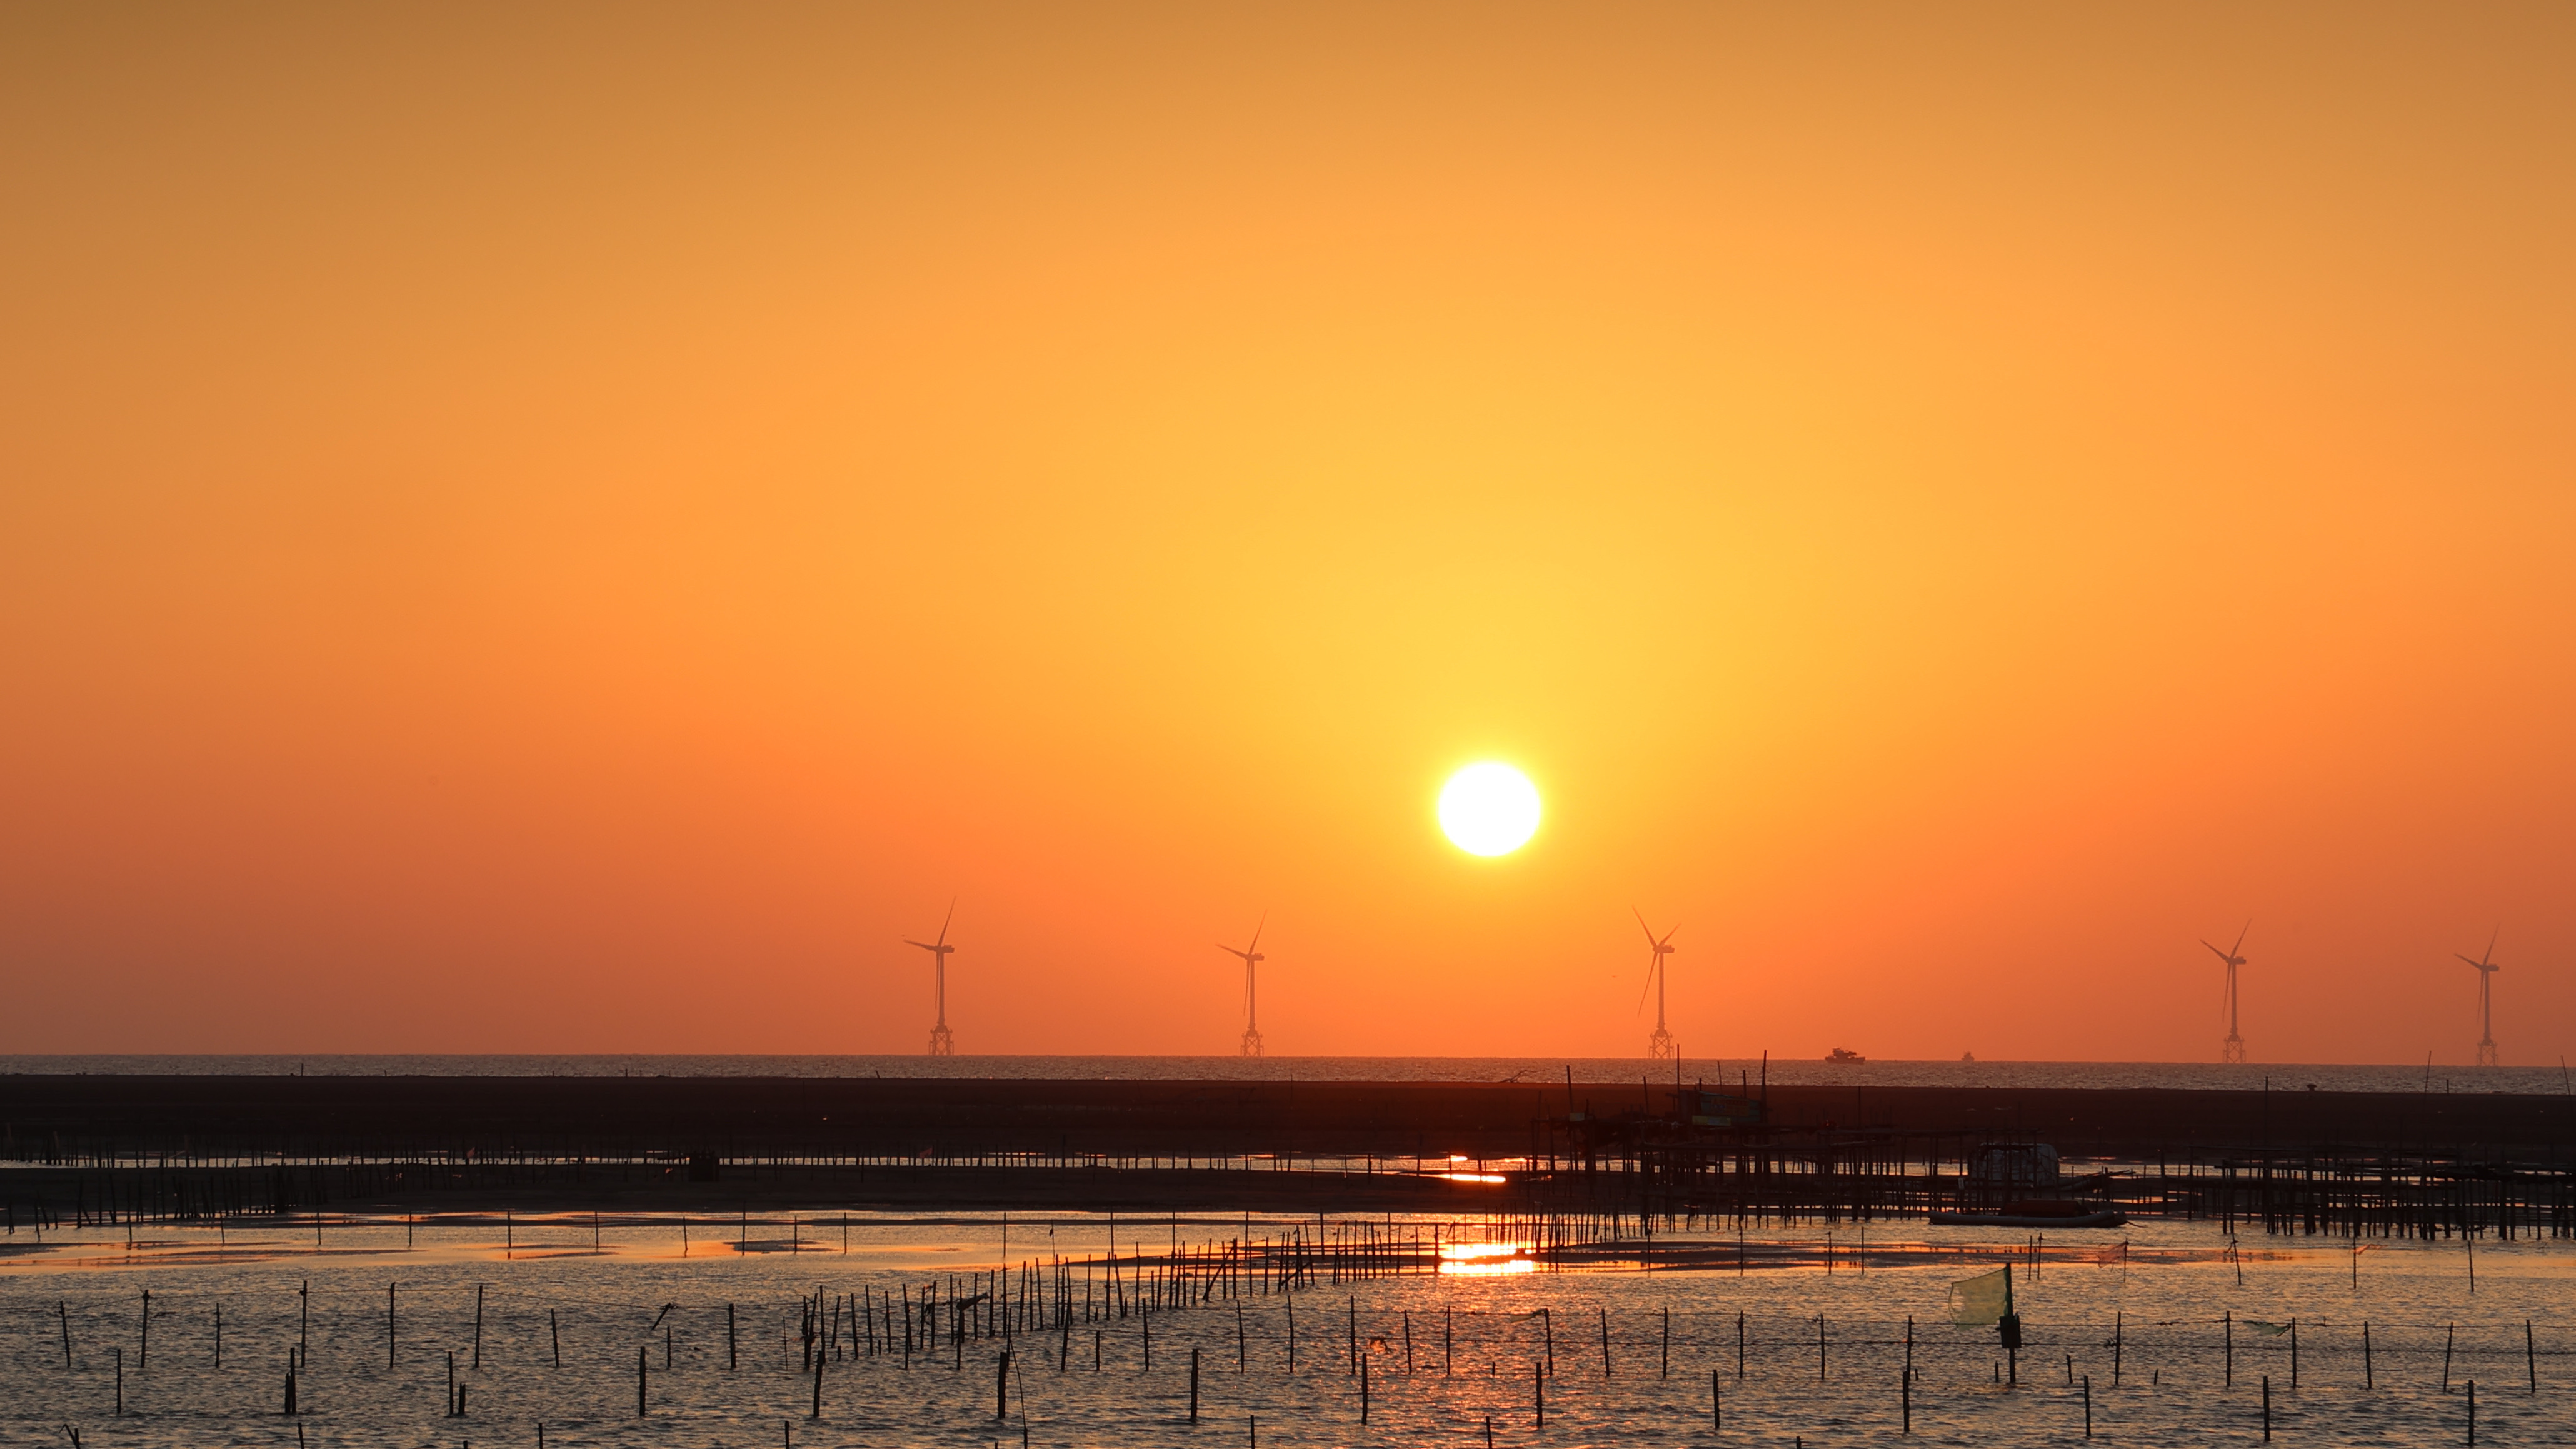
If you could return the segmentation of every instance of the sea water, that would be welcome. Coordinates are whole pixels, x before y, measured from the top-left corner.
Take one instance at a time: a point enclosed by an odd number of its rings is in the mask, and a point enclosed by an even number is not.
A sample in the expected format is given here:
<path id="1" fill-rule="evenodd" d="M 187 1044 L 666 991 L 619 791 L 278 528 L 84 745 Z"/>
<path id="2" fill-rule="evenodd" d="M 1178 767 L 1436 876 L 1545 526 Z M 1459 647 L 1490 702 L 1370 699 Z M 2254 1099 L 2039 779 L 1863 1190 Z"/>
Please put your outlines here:
<path id="1" fill-rule="evenodd" d="M 2142 1444 L 2261 1443 L 2266 1378 L 2274 1436 L 2287 1445 L 2463 1444 L 2474 1380 L 2479 1444 L 2576 1443 L 2576 1245 L 2539 1241 L 2365 1244 L 2316 1237 L 2228 1238 L 2213 1223 L 2141 1221 L 2115 1231 L 2039 1233 L 1887 1223 L 1744 1237 L 1754 1267 L 1667 1271 L 1655 1255 L 1694 1245 L 1728 1259 L 1733 1226 L 1669 1237 L 1597 1271 L 1555 1271 L 1524 1261 L 1489 1270 L 1334 1282 L 1102 1318 L 1015 1336 L 948 1339 L 872 1355 L 844 1328 L 823 1371 L 820 1417 L 798 1334 L 804 1302 L 949 1294 L 998 1264 L 1066 1260 L 1288 1233 L 1294 1224 L 1257 1217 L 815 1214 L 796 1222 L 570 1215 L 495 1221 L 334 1220 L 319 1244 L 296 1223 L 14 1235 L 0 1267 L 0 1443 L 81 1445 L 537 1445 L 613 1445 L 1482 1446 L 1661 1444 L 1835 1445 L 1898 1438 L 1911 1335 L 1911 1433 L 1927 1445 L 2080 1443 L 2088 1382 L 2094 1438 Z M 2026 1331 L 2010 1383 L 1996 1329 L 1948 1322 L 1948 1285 L 2010 1262 Z M 308 1337 L 295 1418 L 281 1413 L 286 1369 L 300 1334 Z M 448 1416 L 451 1354 L 466 1412 Z M 1198 1419 L 1189 1419 L 1192 1353 L 1199 1365 Z M 995 1414 L 1007 1348 L 1008 1412 Z M 647 1412 L 635 1412 L 640 1350 Z M 1398 1215 L 1380 1229 L 1432 1228 Z"/>
<path id="2" fill-rule="evenodd" d="M 264 1055 L 0 1054 L 0 1074 L 149 1074 L 427 1076 L 760 1076 L 1155 1080 L 1525 1082 L 1630 1083 L 1681 1078 L 1717 1083 L 1767 1078 L 1778 1085 L 2240 1090 L 2576 1094 L 2576 1077 L 2564 1067 L 2427 1065 L 1900 1061 L 1835 1062 L 1731 1057 L 1652 1062 L 1631 1058 L 1433 1057 L 671 1055 L 268 1054 Z"/>

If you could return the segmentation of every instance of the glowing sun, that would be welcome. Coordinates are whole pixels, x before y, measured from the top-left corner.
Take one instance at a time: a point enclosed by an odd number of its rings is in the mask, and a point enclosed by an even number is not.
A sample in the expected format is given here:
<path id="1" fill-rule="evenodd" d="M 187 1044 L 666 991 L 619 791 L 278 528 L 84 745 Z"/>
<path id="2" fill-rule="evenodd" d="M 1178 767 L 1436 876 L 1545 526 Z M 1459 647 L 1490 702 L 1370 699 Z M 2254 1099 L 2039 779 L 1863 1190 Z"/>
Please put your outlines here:
<path id="1" fill-rule="evenodd" d="M 1439 796 L 1437 814 L 1444 833 L 1457 847 L 1479 856 L 1499 856 L 1515 850 L 1528 841 L 1538 826 L 1542 809 L 1538 792 L 1526 776 L 1511 766 L 1496 762 L 1480 762 L 1463 768 L 1450 778 Z"/>

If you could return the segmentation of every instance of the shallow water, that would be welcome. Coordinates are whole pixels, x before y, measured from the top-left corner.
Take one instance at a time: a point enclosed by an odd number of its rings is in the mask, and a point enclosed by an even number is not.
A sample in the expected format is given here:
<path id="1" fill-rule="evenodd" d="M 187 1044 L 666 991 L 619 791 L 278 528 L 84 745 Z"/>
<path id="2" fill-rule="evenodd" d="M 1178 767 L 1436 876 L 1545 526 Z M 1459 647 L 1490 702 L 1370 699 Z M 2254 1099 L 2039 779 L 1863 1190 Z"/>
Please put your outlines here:
<path id="1" fill-rule="evenodd" d="M 1834 1444 L 1896 1437 L 1908 1315 L 1914 1335 L 1913 1435 L 1931 1445 L 2079 1442 L 2089 1375 L 2096 1437 L 2142 1443 L 2260 1443 L 2264 1377 L 2282 1443 L 2459 1444 L 2475 1379 L 2481 1444 L 2576 1443 L 2576 1244 L 2479 1244 L 2473 1294 L 2463 1245 L 2382 1245 L 2356 1257 L 2334 1239 L 2246 1239 L 2241 1262 L 2212 1224 L 2146 1222 L 2112 1234 L 2062 1234 L 2015 1271 L 2027 1331 L 2016 1387 L 1999 1386 L 1995 1331 L 1946 1323 L 1945 1288 L 2028 1247 L 2033 1235 L 1878 1223 L 1865 1272 L 1854 1270 L 1855 1230 L 1841 1229 L 1831 1272 L 1819 1264 L 1820 1233 L 1796 1235 L 1798 1267 L 1679 1273 L 1641 1270 L 1388 1278 L 1132 1315 L 1017 1339 L 1010 1418 L 993 1416 L 1001 1338 L 830 1363 L 818 1421 L 795 1339 L 802 1295 L 916 1291 L 1011 1260 L 1098 1254 L 1114 1228 L 1106 1218 L 848 1217 L 810 1217 L 792 1233 L 693 1221 L 685 1259 L 675 1218 L 602 1219 L 596 1250 L 586 1215 L 513 1223 L 508 1257 L 490 1224 L 334 1227 L 321 1253 L 295 1230 L 155 1230 L 129 1251 L 120 1230 L 55 1238 L 0 1271 L 0 1443 L 112 1445 L 251 1444 L 500 1446 L 548 1445 L 991 1445 L 1250 1445 L 1279 1446 L 1481 1444 L 1490 1418 L 1496 1444 Z M 1241 1218 L 1116 1223 L 1122 1247 L 1240 1236 Z M 276 1412 L 306 1283 L 312 1312 L 300 1420 Z M 1364 1428 L 1349 1344 L 1353 1313 L 1369 1360 L 1370 1421 Z M 444 1417 L 449 1353 L 469 1388 L 465 1417 Z M 1533 1369 L 1547 1364 L 1553 1343 L 1545 1429 L 1534 1424 Z M 1201 1359 L 1201 1422 L 1187 1422 L 1191 1350 Z M 2297 1320 L 2297 1388 L 2290 1343 L 2247 1324 Z M 649 1415 L 635 1416 L 637 1349 L 646 1350 Z M 2540 1392 L 2528 1393 L 2524 1319 L 2533 1321 Z M 473 1365 L 476 1287 L 484 1290 L 481 1365 Z M 733 1305 L 740 1363 L 727 1367 L 726 1305 Z M 124 1352 L 124 1415 L 114 1415 L 116 1351 Z M 2231 1387 L 2221 1313 L 2237 1322 Z M 392 1363 L 387 1358 L 387 1284 L 396 1284 Z M 2369 1323 L 2373 1387 L 2363 1387 L 2363 1323 Z M 148 1288 L 153 1308 L 147 1364 L 140 1310 Z M 214 1311 L 221 1305 L 224 1363 L 214 1366 Z M 2450 1393 L 2441 1392 L 2445 1338 L 2452 1324 Z M 1724 1427 L 1711 1428 L 1713 1373 Z"/>
<path id="2" fill-rule="evenodd" d="M 1631 1058 L 1108 1056 L 556 1055 L 19 1055 L 0 1055 L 0 1074 L 148 1074 L 434 1076 L 731 1076 L 999 1078 L 1158 1080 L 1563 1082 L 1568 1071 L 1578 1083 L 1637 1082 L 1643 1074 L 1668 1081 L 1675 1067 Z M 2576 1078 L 2563 1066 L 2486 1068 L 2451 1065 L 1884 1061 L 1849 1063 L 1731 1058 L 1687 1058 L 1682 1073 L 1713 1083 L 1767 1076 L 1780 1085 L 2203 1089 L 2360 1091 L 2576 1093 Z"/>

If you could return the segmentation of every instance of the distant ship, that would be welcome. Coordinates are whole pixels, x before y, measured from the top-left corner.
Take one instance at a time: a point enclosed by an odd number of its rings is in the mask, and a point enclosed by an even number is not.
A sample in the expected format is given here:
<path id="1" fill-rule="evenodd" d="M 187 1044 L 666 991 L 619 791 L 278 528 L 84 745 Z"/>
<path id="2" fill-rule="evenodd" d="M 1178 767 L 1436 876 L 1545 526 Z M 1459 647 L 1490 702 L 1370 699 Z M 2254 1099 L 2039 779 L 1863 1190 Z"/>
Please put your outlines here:
<path id="1" fill-rule="evenodd" d="M 1867 1061 L 1865 1056 L 1842 1047 L 1835 1047 L 1824 1060 L 1830 1063 L 1862 1063 Z"/>

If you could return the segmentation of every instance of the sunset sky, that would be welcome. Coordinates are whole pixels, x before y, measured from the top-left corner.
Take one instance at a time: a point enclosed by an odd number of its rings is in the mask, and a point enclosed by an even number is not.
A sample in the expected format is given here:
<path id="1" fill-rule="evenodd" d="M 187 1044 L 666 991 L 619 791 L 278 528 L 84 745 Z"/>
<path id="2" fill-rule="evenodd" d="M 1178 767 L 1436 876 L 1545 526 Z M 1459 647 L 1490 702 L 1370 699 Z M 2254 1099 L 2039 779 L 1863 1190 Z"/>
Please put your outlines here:
<path id="1" fill-rule="evenodd" d="M 956 898 L 949 1010 L 961 1052 L 1231 1052 L 1240 1029 L 1238 945 L 1266 911 L 1263 1026 L 1274 1054 L 1643 1054 L 1641 911 L 1674 938 L 1671 1026 L 1690 1055 L 2215 1059 L 2222 945 L 2248 920 L 2244 1032 L 2257 1061 L 2469 1061 L 2478 950 L 2498 931 L 2497 1035 L 2509 1064 L 2576 1053 L 2576 11 L 2564 6 L 978 6 L 11 6 L 0 35 L 0 1051 L 921 1051 L 932 1015 L 925 937 Z M 1451 771 L 1490 758 L 1526 771 L 1547 812 L 1528 846 L 1485 860 L 1444 841 L 1432 805 Z"/>

